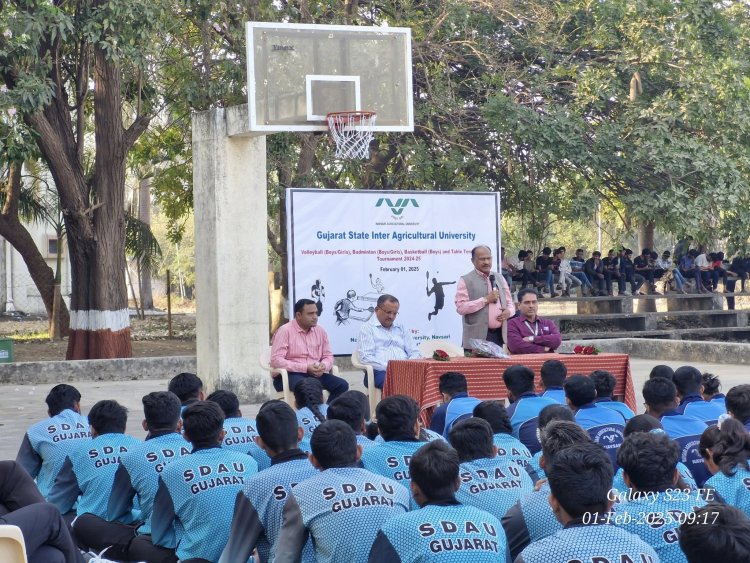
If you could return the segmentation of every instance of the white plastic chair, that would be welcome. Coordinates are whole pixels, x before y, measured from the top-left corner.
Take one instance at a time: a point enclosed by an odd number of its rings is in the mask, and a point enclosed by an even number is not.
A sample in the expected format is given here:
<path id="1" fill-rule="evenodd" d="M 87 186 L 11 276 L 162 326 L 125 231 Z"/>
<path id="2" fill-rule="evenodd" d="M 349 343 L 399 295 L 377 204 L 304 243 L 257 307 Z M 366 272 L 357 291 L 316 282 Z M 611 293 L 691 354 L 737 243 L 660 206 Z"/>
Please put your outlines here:
<path id="1" fill-rule="evenodd" d="M 0 525 L 0 560 L 4 563 L 27 563 L 27 557 L 23 535 L 19 527 L 12 525 Z"/>
<path id="2" fill-rule="evenodd" d="M 294 397 L 289 385 L 288 370 L 281 368 L 275 368 L 270 365 L 271 349 L 270 345 L 261 355 L 259 359 L 259 363 L 261 367 L 272 375 L 278 373 L 281 378 L 283 391 L 277 393 L 277 399 L 282 399 L 293 408 L 295 408 L 295 402 Z M 337 366 L 333 365 L 331 372 L 334 376 L 339 374 L 339 370 Z"/>
<path id="3" fill-rule="evenodd" d="M 351 361 L 353 368 L 365 371 L 367 377 L 368 387 L 368 392 L 370 411 L 370 416 L 371 420 L 376 420 L 375 414 L 377 405 L 380 401 L 382 396 L 382 391 L 375 386 L 374 371 L 372 365 L 361 363 L 359 356 L 358 351 L 354 350 L 351 356 Z"/>
<path id="4" fill-rule="evenodd" d="M 463 348 L 449 341 L 437 339 L 439 340 L 425 340 L 420 343 L 418 347 L 419 351 L 424 358 L 432 358 L 434 352 L 439 349 L 444 351 L 451 357 L 464 357 L 464 353 Z"/>

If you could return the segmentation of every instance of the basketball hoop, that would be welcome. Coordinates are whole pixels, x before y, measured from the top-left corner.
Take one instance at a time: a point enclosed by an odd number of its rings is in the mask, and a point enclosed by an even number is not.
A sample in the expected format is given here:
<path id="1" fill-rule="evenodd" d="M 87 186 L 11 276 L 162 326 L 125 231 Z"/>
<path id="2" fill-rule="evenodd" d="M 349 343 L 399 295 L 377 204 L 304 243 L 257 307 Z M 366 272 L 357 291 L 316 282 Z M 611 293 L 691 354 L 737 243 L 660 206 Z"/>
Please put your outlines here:
<path id="1" fill-rule="evenodd" d="M 329 112 L 326 117 L 330 135 L 336 144 L 336 157 L 350 159 L 365 159 L 369 157 L 369 146 L 374 136 L 373 129 L 376 118 L 376 112 L 368 111 Z"/>

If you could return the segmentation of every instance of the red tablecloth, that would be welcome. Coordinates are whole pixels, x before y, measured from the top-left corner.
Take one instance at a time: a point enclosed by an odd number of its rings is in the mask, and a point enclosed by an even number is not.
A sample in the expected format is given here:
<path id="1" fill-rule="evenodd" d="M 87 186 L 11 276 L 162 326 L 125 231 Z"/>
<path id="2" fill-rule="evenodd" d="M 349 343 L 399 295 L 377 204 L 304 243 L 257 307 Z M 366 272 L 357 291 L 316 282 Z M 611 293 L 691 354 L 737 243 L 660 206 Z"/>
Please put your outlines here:
<path id="1" fill-rule="evenodd" d="M 598 369 L 606 370 L 612 373 L 618 381 L 613 394 L 636 412 L 636 398 L 630 371 L 629 356 L 625 354 L 603 353 L 596 355 L 544 354 L 519 355 L 509 359 L 466 358 L 454 358 L 446 362 L 429 359 L 417 360 L 392 360 L 388 364 L 383 396 L 402 394 L 408 395 L 415 399 L 420 406 L 422 421 L 428 426 L 434 408 L 442 401 L 438 386 L 440 375 L 448 371 L 458 371 L 467 377 L 469 395 L 482 399 L 503 399 L 507 397 L 507 391 L 502 378 L 503 371 L 509 366 L 522 364 L 532 369 L 536 376 L 537 389 L 539 390 L 540 370 L 543 363 L 551 359 L 561 360 L 566 366 L 569 374 L 587 374 Z"/>

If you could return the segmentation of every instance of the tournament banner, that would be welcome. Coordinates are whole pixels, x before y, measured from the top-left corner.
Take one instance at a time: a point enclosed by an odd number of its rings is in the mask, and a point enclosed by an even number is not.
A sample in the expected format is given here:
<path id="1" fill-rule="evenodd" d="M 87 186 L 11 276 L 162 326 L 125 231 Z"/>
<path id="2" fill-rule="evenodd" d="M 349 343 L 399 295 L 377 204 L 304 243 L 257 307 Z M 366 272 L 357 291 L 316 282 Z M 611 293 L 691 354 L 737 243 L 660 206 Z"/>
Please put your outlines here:
<path id="1" fill-rule="evenodd" d="M 319 313 L 319 324 L 328 332 L 333 353 L 339 355 L 350 354 L 355 349 L 359 327 L 373 316 L 378 296 L 388 293 L 397 297 L 400 303 L 398 322 L 411 332 L 416 342 L 429 339 L 446 339 L 460 345 L 462 338 L 461 318 L 456 312 L 454 302 L 457 279 L 472 270 L 471 249 L 481 244 L 492 248 L 495 271 L 499 271 L 500 243 L 500 201 L 498 193 L 303 189 L 287 189 L 287 233 L 289 264 L 289 318 L 293 318 L 293 304 L 304 297 L 316 301 Z"/>

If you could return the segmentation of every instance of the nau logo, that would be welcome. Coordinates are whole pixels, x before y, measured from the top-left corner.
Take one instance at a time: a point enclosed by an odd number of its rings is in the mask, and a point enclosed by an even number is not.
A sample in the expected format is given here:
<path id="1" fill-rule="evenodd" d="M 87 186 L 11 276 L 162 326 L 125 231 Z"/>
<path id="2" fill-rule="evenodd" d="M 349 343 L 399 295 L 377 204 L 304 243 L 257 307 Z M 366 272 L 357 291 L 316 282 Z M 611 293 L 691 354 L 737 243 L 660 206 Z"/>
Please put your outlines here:
<path id="1" fill-rule="evenodd" d="M 393 214 L 398 216 L 402 214 L 403 210 L 411 204 L 414 207 L 420 207 L 415 199 L 399 198 L 393 203 L 390 198 L 379 198 L 376 204 L 376 207 L 380 207 L 384 204 L 390 208 Z"/>

